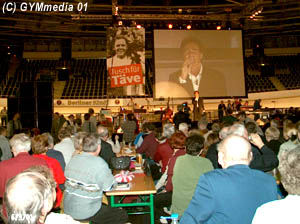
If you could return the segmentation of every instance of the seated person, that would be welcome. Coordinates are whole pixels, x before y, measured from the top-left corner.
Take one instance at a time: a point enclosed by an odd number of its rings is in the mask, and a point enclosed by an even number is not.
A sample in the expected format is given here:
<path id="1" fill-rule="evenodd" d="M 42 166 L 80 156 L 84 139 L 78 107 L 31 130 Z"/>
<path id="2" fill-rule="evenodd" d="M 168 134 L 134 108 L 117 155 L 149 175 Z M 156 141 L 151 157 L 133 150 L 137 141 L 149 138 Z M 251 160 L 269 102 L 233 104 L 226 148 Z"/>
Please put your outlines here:
<path id="1" fill-rule="evenodd" d="M 54 147 L 54 150 L 60 151 L 63 155 L 65 163 L 66 166 L 70 160 L 72 156 L 75 151 L 74 143 L 72 140 L 70 130 L 67 128 L 62 128 L 59 130 L 58 137 L 60 141 L 61 142 L 57 143 Z"/>
<path id="2" fill-rule="evenodd" d="M 68 165 L 66 166 L 65 175 L 67 179 L 65 184 L 64 201 L 64 212 L 72 216 L 74 219 L 84 221 L 89 219 L 92 223 L 111 224 L 122 224 L 126 222 L 128 218 L 126 211 L 118 208 L 113 208 L 102 203 L 103 191 L 107 191 L 111 189 L 115 183 L 113 175 L 106 162 L 102 158 L 98 156 L 101 150 L 101 140 L 93 134 L 90 134 L 84 138 L 82 144 L 82 153 L 73 156 Z"/>
<path id="3" fill-rule="evenodd" d="M 267 202 L 277 199 L 277 188 L 275 180 L 273 177 L 258 170 L 250 169 L 249 165 L 253 155 L 250 143 L 245 138 L 235 135 L 231 135 L 224 139 L 218 146 L 218 160 L 224 169 L 216 169 L 200 176 L 194 195 L 188 207 L 181 218 L 180 224 L 207 223 L 229 223 L 234 224 L 249 223 L 252 221 L 256 208 Z"/>
<path id="4" fill-rule="evenodd" d="M 196 188 L 199 178 L 202 174 L 207 172 L 213 170 L 212 163 L 207 159 L 200 156 L 201 152 L 204 148 L 204 138 L 200 135 L 192 135 L 186 139 L 185 143 L 186 147 L 186 154 L 177 158 L 174 168 L 172 181 L 173 185 L 172 204 L 172 208 L 171 206 L 172 213 L 177 213 L 180 217 L 188 206 Z"/>
<path id="5" fill-rule="evenodd" d="M 48 165 L 52 172 L 57 185 L 56 190 L 56 199 L 57 199 L 55 207 L 59 207 L 61 203 L 63 195 L 62 191 L 64 188 L 63 184 L 64 184 L 66 179 L 64 175 L 64 173 L 60 164 L 57 160 L 46 155 L 46 153 L 48 149 L 48 136 L 46 135 L 38 135 L 33 138 L 32 139 L 32 149 L 34 154 L 33 156 L 37 158 L 40 158 L 46 161 L 47 165 Z"/>
<path id="6" fill-rule="evenodd" d="M 266 141 L 267 141 L 266 145 L 277 155 L 278 155 L 281 143 L 279 140 L 280 136 L 280 131 L 275 127 L 270 127 L 266 129 L 265 133 Z"/>
<path id="7" fill-rule="evenodd" d="M 0 163 L 0 198 L 2 198 L 4 194 L 6 182 L 11 178 L 13 177 L 24 170 L 32 166 L 39 165 L 49 166 L 45 163 L 47 162 L 40 158 L 36 158 L 28 154 L 31 148 L 31 141 L 29 137 L 23 133 L 20 134 L 18 134 L 14 135 L 12 139 L 10 139 L 10 143 L 12 148 L 12 152 L 14 156 L 15 157 L 1 162 Z"/>
<path id="8" fill-rule="evenodd" d="M 48 149 L 46 153 L 46 155 L 57 160 L 60 164 L 63 171 L 64 171 L 65 167 L 65 161 L 62 153 L 58 151 L 53 149 L 54 147 L 54 140 L 51 134 L 49 133 L 45 133 L 41 134 L 44 136 L 44 135 L 48 137 Z"/>
<path id="9" fill-rule="evenodd" d="M 169 141 L 171 146 L 173 150 L 173 155 L 171 156 L 169 161 L 165 172 L 166 172 L 167 176 L 164 188 L 160 193 L 156 194 L 154 198 L 155 212 L 155 219 L 159 219 L 160 216 L 165 215 L 164 212 L 163 208 L 171 206 L 172 201 L 172 197 L 173 187 L 172 180 L 174 168 L 177 158 L 185 154 L 185 144 L 186 136 L 181 132 L 175 132 L 171 137 Z"/>
<path id="10" fill-rule="evenodd" d="M 37 224 L 41 223 L 50 224 L 62 223 L 75 224 L 81 224 L 74 220 L 69 216 L 64 214 L 52 213 L 48 214 L 51 210 L 56 197 L 55 188 L 55 182 L 51 172 L 46 166 L 34 166 L 18 174 L 7 182 L 6 189 L 4 196 L 4 202 L 8 216 L 7 224 L 21 224 L 25 223 L 32 224 Z"/>
<path id="11" fill-rule="evenodd" d="M 115 143 L 113 142 L 111 138 L 109 138 L 109 132 L 107 128 L 101 125 L 98 125 L 97 128 L 97 132 L 101 138 L 101 140 L 102 140 L 110 144 L 112 148 L 113 153 L 119 153 L 121 148 L 119 141 L 119 136 L 117 135 L 115 135 Z"/>
<path id="12" fill-rule="evenodd" d="M 299 161 L 300 157 L 300 146 L 287 152 L 282 153 L 279 159 L 280 163 L 278 168 L 281 175 L 281 182 L 288 193 L 288 196 L 281 200 L 272 201 L 262 205 L 256 211 L 252 224 L 261 224 L 265 223 L 280 224 L 285 223 L 294 224 L 299 223 L 300 218 L 300 214 L 298 211 L 298 206 L 300 203 L 300 165 Z"/>
<path id="13" fill-rule="evenodd" d="M 175 128 L 172 124 L 168 123 L 170 124 L 165 124 L 163 127 L 163 137 L 165 137 L 165 142 L 159 144 L 156 150 L 155 157 L 154 155 L 154 160 L 155 162 L 160 163 L 161 168 L 161 172 L 164 173 L 166 169 L 166 167 L 168 163 L 170 158 L 173 154 L 173 150 L 170 144 L 169 140 L 171 136 L 175 133 Z"/>
<path id="14" fill-rule="evenodd" d="M 143 142 L 139 148 L 137 148 L 136 152 L 141 154 L 145 154 L 147 158 L 152 159 L 154 159 L 154 156 L 156 152 L 157 147 L 159 143 L 157 139 L 156 138 L 156 134 L 155 127 L 153 124 L 149 124 L 148 126 L 147 124 L 147 131 L 149 134 L 144 138 Z"/>

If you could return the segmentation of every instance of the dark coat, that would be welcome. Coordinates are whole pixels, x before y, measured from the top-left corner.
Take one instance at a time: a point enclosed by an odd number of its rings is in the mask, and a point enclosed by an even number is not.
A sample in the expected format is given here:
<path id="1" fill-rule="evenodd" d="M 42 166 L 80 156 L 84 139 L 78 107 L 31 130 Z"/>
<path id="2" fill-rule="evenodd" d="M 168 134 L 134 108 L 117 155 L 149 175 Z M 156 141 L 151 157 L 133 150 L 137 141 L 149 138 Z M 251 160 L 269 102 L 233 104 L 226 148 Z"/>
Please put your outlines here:
<path id="1" fill-rule="evenodd" d="M 215 70 L 208 68 L 203 65 L 202 77 L 200 81 L 199 90 L 199 96 L 202 97 L 216 97 L 227 96 L 227 89 L 225 79 L 223 74 Z M 178 70 L 170 75 L 169 80 L 169 81 L 177 84 L 181 86 L 187 91 L 188 95 L 183 95 L 186 93 L 183 93 L 182 98 L 185 97 L 193 97 L 194 95 L 194 91 L 192 81 L 188 78 L 187 77 L 187 81 L 184 85 L 179 82 L 179 77 L 181 74 L 181 70 Z"/>
<path id="2" fill-rule="evenodd" d="M 115 153 L 113 153 L 112 146 L 108 143 L 102 140 L 101 141 L 101 150 L 99 156 L 103 158 L 107 163 L 110 168 L 112 168 L 111 158 L 116 157 Z"/>

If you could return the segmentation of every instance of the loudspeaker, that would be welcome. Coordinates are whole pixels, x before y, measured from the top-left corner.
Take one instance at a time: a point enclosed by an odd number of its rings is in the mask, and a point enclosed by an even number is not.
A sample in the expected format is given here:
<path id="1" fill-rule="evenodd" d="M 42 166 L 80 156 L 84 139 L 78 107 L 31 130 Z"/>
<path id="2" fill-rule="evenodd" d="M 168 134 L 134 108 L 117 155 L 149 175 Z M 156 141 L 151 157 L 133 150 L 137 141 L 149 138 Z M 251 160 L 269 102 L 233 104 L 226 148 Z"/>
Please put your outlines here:
<path id="1" fill-rule="evenodd" d="M 37 127 L 43 132 L 50 132 L 51 128 L 53 109 L 53 93 L 52 82 L 29 82 L 25 83 L 21 83 L 20 89 L 19 100 L 19 111 L 21 114 L 21 123 L 24 128 L 30 128 Z"/>
<path id="2" fill-rule="evenodd" d="M 37 115 L 38 121 L 38 127 L 41 131 L 41 133 L 46 132 L 50 132 L 51 130 L 52 121 L 53 107 L 53 87 L 52 82 L 38 82 L 37 85 L 37 109 L 38 117 Z"/>
<path id="3" fill-rule="evenodd" d="M 69 70 L 67 69 L 59 69 L 58 72 L 58 81 L 68 81 L 69 79 Z"/>
<path id="4" fill-rule="evenodd" d="M 22 128 L 30 128 L 37 127 L 35 115 L 36 114 L 36 110 L 35 105 L 36 107 L 35 98 L 35 86 L 33 82 L 24 82 L 26 83 L 21 83 L 19 91 L 19 110 L 21 117 Z"/>
<path id="5" fill-rule="evenodd" d="M 61 40 L 61 58 L 64 60 L 70 60 L 72 56 L 72 43 L 71 39 L 65 39 Z"/>
<path id="6" fill-rule="evenodd" d="M 19 99 L 15 97 L 11 97 L 7 98 L 7 117 L 8 121 L 12 119 L 14 114 L 18 112 L 19 112 Z"/>

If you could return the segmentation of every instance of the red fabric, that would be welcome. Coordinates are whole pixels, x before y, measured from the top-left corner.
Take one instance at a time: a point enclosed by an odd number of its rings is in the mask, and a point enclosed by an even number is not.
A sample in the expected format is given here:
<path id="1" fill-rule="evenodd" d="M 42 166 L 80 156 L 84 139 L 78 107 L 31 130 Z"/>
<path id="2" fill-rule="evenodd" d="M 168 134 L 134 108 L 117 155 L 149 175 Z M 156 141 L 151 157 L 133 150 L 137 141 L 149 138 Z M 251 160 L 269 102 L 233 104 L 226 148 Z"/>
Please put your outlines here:
<path id="1" fill-rule="evenodd" d="M 168 139 L 167 141 L 161 144 L 159 144 L 156 150 L 155 156 L 154 157 L 154 161 L 157 162 L 162 161 L 162 173 L 164 173 L 167 165 L 170 158 L 173 154 L 174 151 L 173 150 L 169 144 Z"/>
<path id="2" fill-rule="evenodd" d="M 39 165 L 43 165 L 48 166 L 46 162 L 42 159 L 31 156 L 26 152 L 20 152 L 16 157 L 0 162 L 0 197 L 3 198 L 3 194 L 4 195 L 6 182 L 13 177 L 32 166 Z"/>
<path id="3" fill-rule="evenodd" d="M 25 170 L 33 166 L 39 165 L 43 165 L 48 167 L 47 163 L 43 160 L 39 158 L 36 158 L 30 155 L 26 152 L 20 152 L 16 157 L 0 162 L 0 196 L 2 199 L 4 195 L 6 182 L 13 177 Z M 3 205 L 2 209 L 4 210 L 2 211 L 4 216 L 7 217 L 5 206 Z"/>
<path id="4" fill-rule="evenodd" d="M 46 161 L 47 164 L 52 171 L 54 178 L 57 184 L 56 191 L 56 203 L 55 207 L 59 207 L 61 203 L 63 195 L 63 194 L 60 188 L 59 187 L 60 184 L 64 184 L 64 183 L 66 179 L 64 175 L 64 173 L 59 162 L 57 160 L 46 155 L 40 154 L 36 155 L 32 155 L 35 157 L 40 158 Z"/>
<path id="5" fill-rule="evenodd" d="M 178 157 L 186 154 L 185 150 L 181 149 L 177 151 L 170 159 L 170 161 L 168 167 L 167 176 L 166 191 L 172 191 L 173 189 L 172 181 L 173 171 L 175 164 L 176 160 Z"/>
<path id="6" fill-rule="evenodd" d="M 157 147 L 159 144 L 157 140 L 156 141 L 155 136 L 153 132 L 152 132 L 148 135 L 147 135 L 143 141 L 142 145 L 138 148 L 136 152 L 141 154 L 144 153 L 145 153 L 147 157 L 153 159 L 156 152 Z"/>

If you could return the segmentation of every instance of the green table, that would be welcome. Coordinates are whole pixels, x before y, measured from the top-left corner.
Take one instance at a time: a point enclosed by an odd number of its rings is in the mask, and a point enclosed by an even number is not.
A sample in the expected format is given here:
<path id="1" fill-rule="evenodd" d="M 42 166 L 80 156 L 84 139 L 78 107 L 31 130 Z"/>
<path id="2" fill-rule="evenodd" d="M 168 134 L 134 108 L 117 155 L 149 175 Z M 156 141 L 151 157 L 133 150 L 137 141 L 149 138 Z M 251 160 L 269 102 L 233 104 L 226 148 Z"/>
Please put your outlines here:
<path id="1" fill-rule="evenodd" d="M 154 203 L 153 196 L 156 192 L 155 186 L 153 180 L 151 176 L 147 176 L 143 173 L 137 173 L 131 182 L 130 181 L 131 186 L 129 190 L 114 190 L 106 192 L 106 196 L 110 196 L 111 203 L 111 207 L 143 207 L 141 206 L 149 207 L 150 211 L 150 212 L 143 211 L 139 212 L 128 212 L 129 216 L 131 214 L 145 214 L 150 213 L 150 216 L 151 224 L 154 224 Z M 127 203 L 123 203 L 124 199 L 128 196 L 137 196 L 140 198 L 140 202 Z M 121 197 L 116 203 L 115 197 L 115 196 L 119 196 Z"/>

